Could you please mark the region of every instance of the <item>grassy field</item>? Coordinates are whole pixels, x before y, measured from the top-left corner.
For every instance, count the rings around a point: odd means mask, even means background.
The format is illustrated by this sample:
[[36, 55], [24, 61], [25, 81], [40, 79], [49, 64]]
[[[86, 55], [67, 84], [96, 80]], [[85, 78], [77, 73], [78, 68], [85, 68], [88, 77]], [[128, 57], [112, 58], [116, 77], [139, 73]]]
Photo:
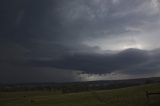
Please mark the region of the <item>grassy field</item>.
[[[112, 90], [94, 91], [77, 93], [63, 94], [59, 91], [55, 92], [49, 91], [40, 91], [12, 92], [0, 92], [0, 106], [147, 106], [147, 99], [145, 93], [145, 91], [155, 92], [159, 91], [160, 93], [160, 84], [147, 84], [149, 85], [144, 85], [132, 87], [117, 89]], [[151, 105], [149, 106], [160, 106], [160, 97], [159, 95], [151, 96], [151, 102], [150, 100]]]

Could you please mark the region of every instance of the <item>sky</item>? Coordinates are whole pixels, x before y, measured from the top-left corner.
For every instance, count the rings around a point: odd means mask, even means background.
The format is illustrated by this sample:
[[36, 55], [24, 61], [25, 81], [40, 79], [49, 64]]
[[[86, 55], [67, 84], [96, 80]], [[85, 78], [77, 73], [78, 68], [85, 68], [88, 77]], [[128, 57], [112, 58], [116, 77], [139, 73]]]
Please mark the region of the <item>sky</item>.
[[126, 79], [150, 77], [160, 77], [160, 41], [159, 43], [160, 35], [160, 0], [1, 0], [0, 3], [0, 74], [0, 83], [17, 83], [40, 82], [67, 82], [82, 81], [105, 80], [111, 80]]

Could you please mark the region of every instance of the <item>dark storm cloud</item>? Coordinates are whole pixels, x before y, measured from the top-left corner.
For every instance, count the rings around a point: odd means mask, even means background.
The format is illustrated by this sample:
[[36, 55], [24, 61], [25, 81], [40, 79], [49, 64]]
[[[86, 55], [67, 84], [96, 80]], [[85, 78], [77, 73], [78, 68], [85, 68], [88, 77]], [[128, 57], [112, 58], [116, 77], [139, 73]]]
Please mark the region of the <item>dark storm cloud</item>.
[[16, 65], [11, 64], [7, 63], [3, 64], [1, 63], [0, 67], [2, 68], [0, 69], [4, 71], [2, 73], [1, 71], [0, 78], [0, 84], [3, 83], [31, 83], [36, 82], [34, 83], [39, 82], [65, 82], [63, 81], [67, 82], [74, 81], [79, 81], [79, 79], [77, 75], [77, 72], [67, 71], [68, 70], [63, 70], [52, 68], [33, 67], [27, 67]]
[[[160, 7], [159, 0], [1, 0], [0, 3], [0, 66], [0, 77], [3, 82], [7, 81], [7, 79], [11, 81], [17, 77], [17, 81], [21, 79], [25, 81], [29, 80], [29, 76], [32, 76], [32, 81], [38, 75], [37, 79], [34, 81], [43, 80], [50, 74], [48, 81], [60, 79], [62, 81], [67, 80], [75, 80], [78, 76], [74, 74], [78, 71], [82, 71], [85, 73], [96, 73], [100, 74], [111, 73], [117, 71], [128, 74], [133, 74], [156, 73], [159, 69], [159, 60], [160, 54], [158, 48], [160, 48], [159, 38], [160, 16], [159, 11]], [[65, 69], [56, 76], [57, 69], [54, 68]], [[143, 49], [145, 50], [129, 49], [128, 48], [136, 48]], [[155, 48], [158, 50], [150, 50]], [[52, 80], [51, 76], [55, 76]], [[65, 72], [66, 68], [68, 71]], [[128, 50], [123, 50], [127, 48]]]
[[157, 10], [149, 6], [151, 1], [141, 0], [142, 1], [137, 0], [131, 1], [133, 0], [127, 0], [129, 1], [123, 0], [119, 1], [119, 0], [113, 2], [113, 0], [71, 0], [67, 1], [63, 0], [38, 0], [40, 1], [34, 0], [27, 0], [19, 1], [21, 0], [16, 0], [16, 2], [9, 0], [2, 0], [2, 14], [1, 20], [4, 24], [1, 24], [3, 30], [1, 32], [1, 38], [5, 38], [25, 46], [29, 48], [33, 46], [37, 41], [42, 40], [48, 41], [55, 42], [66, 45], [73, 46], [73, 44], [80, 44], [86, 42], [90, 43], [90, 40], [101, 39], [110, 35], [112, 39], [118, 36], [124, 37], [124, 33], [136, 32], [135, 30], [131, 30], [135, 27], [139, 28], [139, 26], [143, 26], [145, 22], [156, 20], [160, 18], [153, 13]]
[[[150, 13], [154, 12], [154, 9], [148, 9], [147, 5], [151, 5], [149, 1], [142, 0], [142, 1], [137, 0], [131, 1], [133, 0], [127, 0], [129, 1], [124, 0], [118, 1], [121, 2], [117, 5], [116, 5], [110, 0], [72, 0], [69, 2], [62, 2], [62, 4], [57, 11], [61, 13], [60, 17], [62, 24], [64, 27], [67, 35], [71, 35], [72, 39], [78, 40], [75, 38], [87, 39], [85, 38], [91, 37], [92, 39], [107, 36], [112, 36], [114, 33], [114, 36], [118, 36], [122, 33], [131, 32], [125, 28], [128, 27], [137, 27], [143, 25], [144, 23], [145, 22], [157, 19], [154, 14], [152, 15], [147, 14]], [[151, 10], [152, 11], [147, 11], [147, 10]]]
[[[48, 32], [46, 28], [45, 21], [48, 19], [50, 19], [51, 21], [50, 23], [53, 23], [51, 26], [48, 27], [54, 26], [54, 24], [53, 22], [58, 18], [54, 17], [56, 18], [52, 17], [52, 19], [52, 20], [49, 18], [50, 16], [48, 11], [51, 10], [51, 7], [54, 7], [54, 3], [50, 0], [45, 0], [47, 1], [41, 0], [13, 0], [1, 0], [1, 18], [0, 18], [2, 23], [0, 26], [1, 27], [0, 32], [1, 30], [1, 35], [0, 37], [4, 39], [10, 40], [10, 41], [22, 44], [26, 46], [30, 45], [29, 44], [28, 42], [33, 42], [30, 40], [36, 40], [40, 38], [42, 39], [46, 38], [46, 40], [48, 35], [47, 31]], [[46, 20], [46, 17], [48, 17], [48, 18]]]
[[159, 72], [160, 66], [160, 59], [159, 61], [160, 55], [160, 50], [159, 49], [155, 51], [150, 51], [149, 53], [149, 57], [148, 61], [145, 61], [141, 64], [134, 66], [136, 67], [131, 67], [123, 71], [126, 73], [131, 74], [137, 74], [135, 75], [142, 74], [149, 74], [147, 73], [151, 74]]
[[84, 72], [85, 73], [104, 74], [113, 72], [118, 71], [123, 72], [128, 74], [132, 73], [133, 74], [139, 72], [140, 74], [145, 73], [151, 73], [146, 70], [146, 69], [151, 70], [152, 68], [152, 74], [154, 70], [155, 71], [159, 71], [157, 69], [157, 66], [159, 66], [159, 61], [157, 61], [157, 59], [153, 58], [157, 55], [150, 55], [150, 52], [136, 49], [129, 49], [118, 53], [112, 54], [108, 54], [86, 53], [82, 53], [67, 55], [64, 56], [59, 59], [53, 60], [33, 60], [23, 64], [39, 67], [53, 67], [62, 69], [73, 70], [79, 70]]

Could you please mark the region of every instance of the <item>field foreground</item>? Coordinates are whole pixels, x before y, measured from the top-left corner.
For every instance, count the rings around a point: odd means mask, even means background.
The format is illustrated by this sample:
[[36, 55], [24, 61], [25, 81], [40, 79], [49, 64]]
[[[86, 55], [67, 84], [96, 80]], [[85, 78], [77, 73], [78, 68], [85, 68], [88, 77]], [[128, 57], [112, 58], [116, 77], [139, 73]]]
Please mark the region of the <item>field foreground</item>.
[[[0, 106], [149, 106], [160, 106], [160, 95], [151, 95], [150, 97], [150, 101], [147, 99], [145, 91], [154, 92], [160, 92], [160, 84], [147, 84], [149, 85], [144, 85], [132, 87], [117, 89], [111, 90], [95, 91], [76, 93], [62, 94], [61, 91], [36, 91], [16, 92], [0, 92]], [[149, 105], [148, 103], [149, 101]]]

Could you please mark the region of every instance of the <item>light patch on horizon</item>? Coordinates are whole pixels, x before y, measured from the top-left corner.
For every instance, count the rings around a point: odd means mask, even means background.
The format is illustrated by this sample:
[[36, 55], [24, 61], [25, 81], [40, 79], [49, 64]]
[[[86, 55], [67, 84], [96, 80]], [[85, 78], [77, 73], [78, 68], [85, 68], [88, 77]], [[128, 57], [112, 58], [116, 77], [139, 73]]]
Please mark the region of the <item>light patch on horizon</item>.
[[130, 75], [124, 74], [113, 72], [112, 73], [104, 74], [98, 75], [100, 74], [80, 74], [81, 81], [89, 81], [102, 80], [113, 80], [126, 79], [132, 78]]
[[133, 44], [129, 45], [125, 45], [121, 48], [125, 50], [126, 49], [132, 48], [139, 49], [143, 49], [142, 45], [138, 44]]
[[122, 80], [129, 79], [142, 78], [155, 77], [159, 77], [160, 73], [160, 72], [156, 73], [157, 74], [153, 74], [147, 75], [149, 74], [138, 75], [134, 75], [122, 73], [115, 71], [116, 72], [112, 72], [107, 74], [80, 74], [79, 77], [81, 81], [89, 81], [104, 80]]

